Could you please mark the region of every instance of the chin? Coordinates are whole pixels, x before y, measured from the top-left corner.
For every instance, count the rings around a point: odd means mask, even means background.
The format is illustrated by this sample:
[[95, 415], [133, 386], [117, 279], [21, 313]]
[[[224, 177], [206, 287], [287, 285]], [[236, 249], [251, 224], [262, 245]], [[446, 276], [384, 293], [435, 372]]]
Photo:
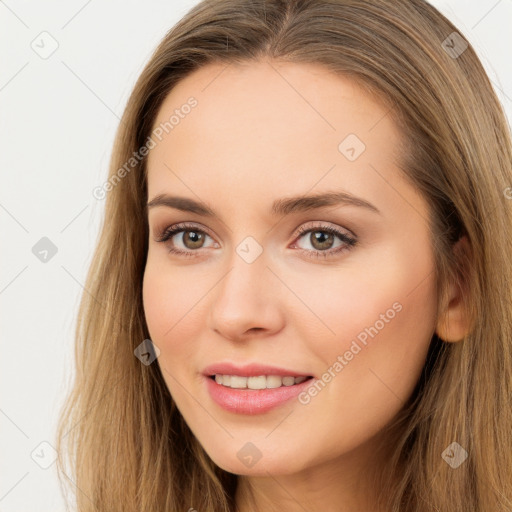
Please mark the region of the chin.
[[[272, 449], [268, 455], [264, 452], [260, 451], [253, 445], [248, 443], [236, 452], [208, 454], [215, 464], [222, 469], [228, 472], [239, 475], [248, 476], [268, 476], [269, 473], [273, 475], [282, 475], [291, 474], [300, 471], [303, 467], [297, 457], [297, 453], [282, 453]], [[294, 464], [289, 463], [293, 460]]]

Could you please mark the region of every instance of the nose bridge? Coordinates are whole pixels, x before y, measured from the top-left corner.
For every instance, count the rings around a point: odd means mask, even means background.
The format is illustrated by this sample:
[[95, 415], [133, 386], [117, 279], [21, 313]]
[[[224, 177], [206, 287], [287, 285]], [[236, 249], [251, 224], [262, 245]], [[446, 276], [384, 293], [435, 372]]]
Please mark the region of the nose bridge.
[[229, 259], [229, 271], [223, 280], [219, 284], [219, 292], [217, 298], [218, 302], [242, 301], [247, 305], [260, 303], [266, 294], [265, 289], [268, 279], [270, 273], [266, 266], [266, 257], [262, 249], [260, 254], [256, 254], [256, 248], [253, 243], [244, 241], [235, 247]]
[[275, 278], [267, 267], [267, 260], [264, 249], [253, 239], [244, 239], [239, 245], [234, 247], [229, 259], [227, 272], [217, 285], [217, 290], [214, 295], [211, 310], [211, 323], [213, 328], [227, 337], [235, 338], [252, 328], [274, 329], [279, 322], [279, 308], [273, 288], [272, 282]]

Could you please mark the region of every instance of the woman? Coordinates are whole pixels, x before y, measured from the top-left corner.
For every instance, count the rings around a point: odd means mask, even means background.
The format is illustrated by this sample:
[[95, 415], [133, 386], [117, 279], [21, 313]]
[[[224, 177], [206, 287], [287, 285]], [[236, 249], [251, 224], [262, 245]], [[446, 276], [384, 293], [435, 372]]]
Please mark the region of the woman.
[[512, 506], [511, 395], [512, 371], [512, 212], [512, 150], [505, 116], [474, 50], [443, 16], [423, 0], [332, 1], [318, 0], [273, 1], [218, 0], [199, 3], [166, 35], [139, 78], [120, 123], [104, 193], [106, 217], [82, 299], [78, 325], [76, 382], [59, 426], [60, 468], [64, 474], [66, 442], [79, 511], [105, 510], [324, 510], [398, 512], [510, 510]]

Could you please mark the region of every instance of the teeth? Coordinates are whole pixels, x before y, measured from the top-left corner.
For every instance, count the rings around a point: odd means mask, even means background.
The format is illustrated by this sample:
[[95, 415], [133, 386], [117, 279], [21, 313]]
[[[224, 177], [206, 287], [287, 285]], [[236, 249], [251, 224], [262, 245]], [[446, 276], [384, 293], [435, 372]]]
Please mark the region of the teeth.
[[236, 389], [251, 389], [255, 390], [266, 389], [271, 389], [303, 383], [308, 378], [303, 376], [299, 377], [287, 376], [283, 377], [274, 375], [267, 375], [246, 377], [242, 376], [216, 374], [215, 379], [216, 383], [228, 387]]
[[[248, 379], [247, 377], [239, 376], [231, 376], [230, 379], [230, 387], [233, 388], [238, 388], [242, 389], [247, 387], [247, 383]], [[225, 378], [224, 376], [223, 383]]]
[[268, 379], [264, 376], [251, 376], [253, 377], [248, 377], [247, 382], [247, 386], [249, 389], [253, 389], [257, 390], [260, 389], [264, 389], [268, 386], [266, 380]]
[[288, 376], [282, 378], [282, 384], [285, 386], [289, 386], [295, 384], [295, 378], [293, 377], [288, 377]]
[[[277, 388], [282, 386], [282, 378], [278, 376], [267, 376], [266, 379], [266, 387], [269, 388]], [[265, 379], [265, 377], [262, 378]]]

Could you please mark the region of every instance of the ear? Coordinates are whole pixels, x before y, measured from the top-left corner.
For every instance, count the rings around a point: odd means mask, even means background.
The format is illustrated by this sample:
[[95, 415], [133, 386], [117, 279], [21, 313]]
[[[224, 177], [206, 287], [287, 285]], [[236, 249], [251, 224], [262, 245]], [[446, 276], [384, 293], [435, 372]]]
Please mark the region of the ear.
[[[464, 297], [467, 292], [465, 285], [465, 279], [461, 276], [457, 282], [451, 282], [449, 286], [449, 302], [447, 307], [440, 315], [436, 328], [436, 333], [443, 341], [450, 342], [454, 342], [461, 341], [467, 334], [470, 330], [470, 321], [464, 309]], [[453, 248], [455, 256], [461, 263], [471, 256], [471, 248], [467, 237], [463, 235], [455, 244]]]

